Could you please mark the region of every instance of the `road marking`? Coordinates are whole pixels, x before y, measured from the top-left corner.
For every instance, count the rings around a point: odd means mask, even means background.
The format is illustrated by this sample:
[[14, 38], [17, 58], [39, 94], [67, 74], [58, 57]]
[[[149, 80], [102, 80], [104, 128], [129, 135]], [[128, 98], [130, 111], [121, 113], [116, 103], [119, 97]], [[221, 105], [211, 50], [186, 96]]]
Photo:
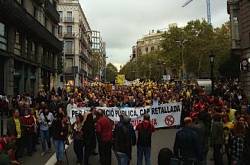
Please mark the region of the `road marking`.
[[[45, 165], [54, 165], [57, 161], [56, 157], [56, 153], [54, 153], [46, 163]], [[71, 144], [73, 140], [71, 138], [67, 138], [69, 139], [69, 144]], [[67, 150], [69, 146], [70, 145], [66, 145], [65, 148], [65, 150]], [[65, 156], [65, 155], [64, 154], [64, 156]]]

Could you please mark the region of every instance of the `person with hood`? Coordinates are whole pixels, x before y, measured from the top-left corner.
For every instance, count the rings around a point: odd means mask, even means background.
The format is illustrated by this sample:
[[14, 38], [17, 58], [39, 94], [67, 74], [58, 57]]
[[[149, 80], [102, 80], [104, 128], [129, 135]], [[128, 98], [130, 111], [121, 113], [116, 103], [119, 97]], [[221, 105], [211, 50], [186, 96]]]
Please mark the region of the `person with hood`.
[[136, 130], [138, 131], [137, 148], [137, 165], [142, 165], [143, 163], [143, 155], [145, 158], [145, 163], [146, 165], [150, 165], [151, 163], [151, 142], [152, 134], [155, 130], [154, 124], [153, 126], [150, 121], [150, 115], [145, 113], [143, 122], [137, 125]]
[[129, 165], [130, 161], [132, 157], [131, 155], [132, 151], [132, 145], [135, 145], [136, 143], [136, 135], [134, 130], [133, 127], [130, 122], [130, 118], [126, 116], [121, 115], [120, 118], [120, 122], [118, 122], [115, 128], [114, 135], [114, 150], [117, 158], [118, 164], [119, 165]]

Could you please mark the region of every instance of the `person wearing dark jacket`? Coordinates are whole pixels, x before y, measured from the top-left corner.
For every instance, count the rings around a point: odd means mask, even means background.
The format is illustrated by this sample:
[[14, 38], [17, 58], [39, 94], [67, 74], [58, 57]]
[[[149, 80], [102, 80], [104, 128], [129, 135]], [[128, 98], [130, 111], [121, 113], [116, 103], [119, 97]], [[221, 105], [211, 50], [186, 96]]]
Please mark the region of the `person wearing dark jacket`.
[[18, 110], [15, 110], [13, 113], [13, 117], [9, 118], [7, 122], [7, 135], [11, 137], [12, 136], [14, 136], [16, 139], [16, 152], [15, 154], [17, 159], [20, 159], [18, 158], [22, 157], [23, 149], [23, 136], [22, 138], [23, 129], [21, 123], [21, 121], [19, 115], [20, 115]]
[[84, 154], [84, 165], [89, 165], [89, 158], [91, 154], [91, 153], [93, 150], [92, 146], [94, 145], [95, 141], [95, 127], [93, 117], [94, 116], [90, 113], [85, 113], [84, 118], [84, 123], [82, 129], [83, 135], [84, 147], [85, 145]]
[[206, 111], [203, 111], [199, 113], [198, 117], [194, 123], [193, 124], [193, 128], [196, 132], [198, 134], [201, 146], [202, 158], [202, 164], [207, 164], [206, 162], [207, 158], [207, 154], [209, 149], [209, 143], [208, 141], [210, 133], [210, 127], [208, 126], [210, 122], [209, 120], [210, 120]]
[[137, 125], [136, 129], [138, 132], [137, 149], [137, 165], [142, 165], [143, 161], [143, 154], [145, 158], [145, 163], [146, 165], [150, 165], [151, 163], [151, 142], [152, 134], [155, 130], [154, 126], [152, 125], [150, 121], [150, 117], [149, 114], [146, 114], [145, 113], [143, 122]]
[[224, 141], [224, 135], [223, 124], [219, 115], [217, 115], [214, 117], [214, 121], [212, 125], [211, 138], [212, 143], [214, 151], [214, 159], [215, 165], [223, 165], [223, 159], [221, 151]]
[[[248, 163], [250, 162], [250, 128], [248, 127], [247, 129], [246, 127], [245, 139], [244, 143], [245, 142], [244, 146], [245, 146], [243, 153], [243, 163], [247, 164]], [[250, 127], [250, 117], [248, 115], [247, 120], [247, 122]]]
[[67, 141], [68, 133], [68, 126], [67, 117], [59, 114], [56, 120], [54, 120], [52, 126], [53, 124], [53, 138], [56, 152], [57, 162], [56, 164], [59, 165], [61, 165], [63, 160], [64, 154], [64, 150], [65, 146], [64, 146], [66, 139]]
[[198, 164], [198, 162], [202, 160], [201, 146], [199, 142], [199, 138], [196, 132], [193, 130], [192, 125], [192, 120], [190, 117], [186, 117], [184, 120], [184, 127], [176, 133], [176, 136], [174, 146], [174, 155], [178, 158], [179, 158], [183, 161], [184, 165], [189, 165]]
[[130, 118], [126, 116], [120, 116], [120, 122], [116, 125], [114, 133], [114, 149], [117, 157], [118, 163], [118, 165], [129, 165], [129, 163], [132, 157], [131, 155], [132, 151], [132, 145], [135, 145], [136, 143], [136, 137], [135, 132], [132, 125], [130, 123]]
[[99, 110], [98, 113], [98, 119], [96, 123], [96, 131], [99, 141], [99, 145], [100, 159], [101, 165], [111, 165], [111, 157], [112, 139], [112, 125], [110, 120], [105, 116], [101, 110]]

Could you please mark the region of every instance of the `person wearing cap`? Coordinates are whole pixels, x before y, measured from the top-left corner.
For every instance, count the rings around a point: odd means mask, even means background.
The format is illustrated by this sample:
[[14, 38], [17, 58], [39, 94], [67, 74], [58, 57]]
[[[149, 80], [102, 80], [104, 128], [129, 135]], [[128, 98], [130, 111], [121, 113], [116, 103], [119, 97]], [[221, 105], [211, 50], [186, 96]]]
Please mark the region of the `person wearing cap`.
[[184, 162], [184, 165], [189, 165], [198, 164], [198, 162], [202, 160], [201, 146], [200, 144], [198, 135], [192, 127], [192, 118], [188, 117], [184, 118], [184, 127], [176, 133], [176, 136], [174, 146], [174, 155], [182, 161]]
[[150, 119], [150, 115], [145, 113], [143, 122], [137, 125], [136, 130], [138, 131], [137, 148], [137, 165], [142, 165], [143, 163], [143, 155], [145, 158], [145, 164], [147, 165], [151, 165], [151, 144], [152, 134], [155, 130], [155, 128], [153, 124], [151, 124]]

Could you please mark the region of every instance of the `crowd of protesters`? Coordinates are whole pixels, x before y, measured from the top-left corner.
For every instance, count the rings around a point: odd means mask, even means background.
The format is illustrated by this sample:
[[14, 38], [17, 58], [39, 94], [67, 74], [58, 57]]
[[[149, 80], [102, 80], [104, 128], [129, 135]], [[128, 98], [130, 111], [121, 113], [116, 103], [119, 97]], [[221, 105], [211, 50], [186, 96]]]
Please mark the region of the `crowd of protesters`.
[[[131, 124], [129, 116], [120, 116], [121, 121], [114, 125], [102, 112], [94, 107], [138, 107], [173, 102], [182, 102], [183, 106], [182, 115], [182, 128], [177, 132], [173, 152], [169, 150], [163, 150], [159, 155], [158, 164], [168, 164], [168, 161], [182, 161], [187, 164], [206, 164], [208, 152], [211, 147], [213, 148], [215, 165], [220, 165], [224, 163], [223, 154], [227, 155], [227, 161], [229, 165], [235, 164], [245, 165], [250, 157], [250, 134], [247, 99], [243, 92], [236, 81], [229, 82], [220, 82], [216, 83], [214, 92], [211, 96], [203, 88], [192, 82], [172, 82], [159, 84], [152, 82], [147, 82], [129, 86], [119, 86], [108, 84], [95, 83], [90, 85], [86, 85], [82, 88], [70, 89], [54, 89], [48, 92], [41, 90], [36, 98], [27, 94], [19, 95], [14, 98], [8, 100], [6, 96], [0, 96], [0, 106], [1, 112], [5, 112], [9, 117], [7, 124], [7, 134], [0, 139], [0, 164], [18, 164], [22, 163], [22, 157], [26, 155], [31, 156], [37, 151], [37, 145], [41, 144], [42, 147], [41, 156], [51, 152], [53, 143], [56, 152], [57, 162], [58, 165], [63, 164], [65, 144], [67, 144], [69, 135], [72, 137], [74, 150], [78, 164], [88, 165], [90, 156], [99, 154], [100, 162], [103, 165], [111, 165], [112, 147], [119, 165], [129, 165], [132, 158], [132, 146], [137, 144], [137, 164], [142, 165], [144, 155], [146, 165], [151, 165], [151, 138], [152, 134], [155, 130], [154, 126], [150, 123], [150, 116], [145, 113], [143, 122], [136, 126], [135, 130]], [[71, 124], [68, 119], [67, 115], [71, 109], [77, 107], [92, 107], [90, 112], [83, 115], [77, 115], [75, 123]], [[171, 157], [173, 159], [162, 159]], [[135, 131], [138, 131], [137, 138]]]

